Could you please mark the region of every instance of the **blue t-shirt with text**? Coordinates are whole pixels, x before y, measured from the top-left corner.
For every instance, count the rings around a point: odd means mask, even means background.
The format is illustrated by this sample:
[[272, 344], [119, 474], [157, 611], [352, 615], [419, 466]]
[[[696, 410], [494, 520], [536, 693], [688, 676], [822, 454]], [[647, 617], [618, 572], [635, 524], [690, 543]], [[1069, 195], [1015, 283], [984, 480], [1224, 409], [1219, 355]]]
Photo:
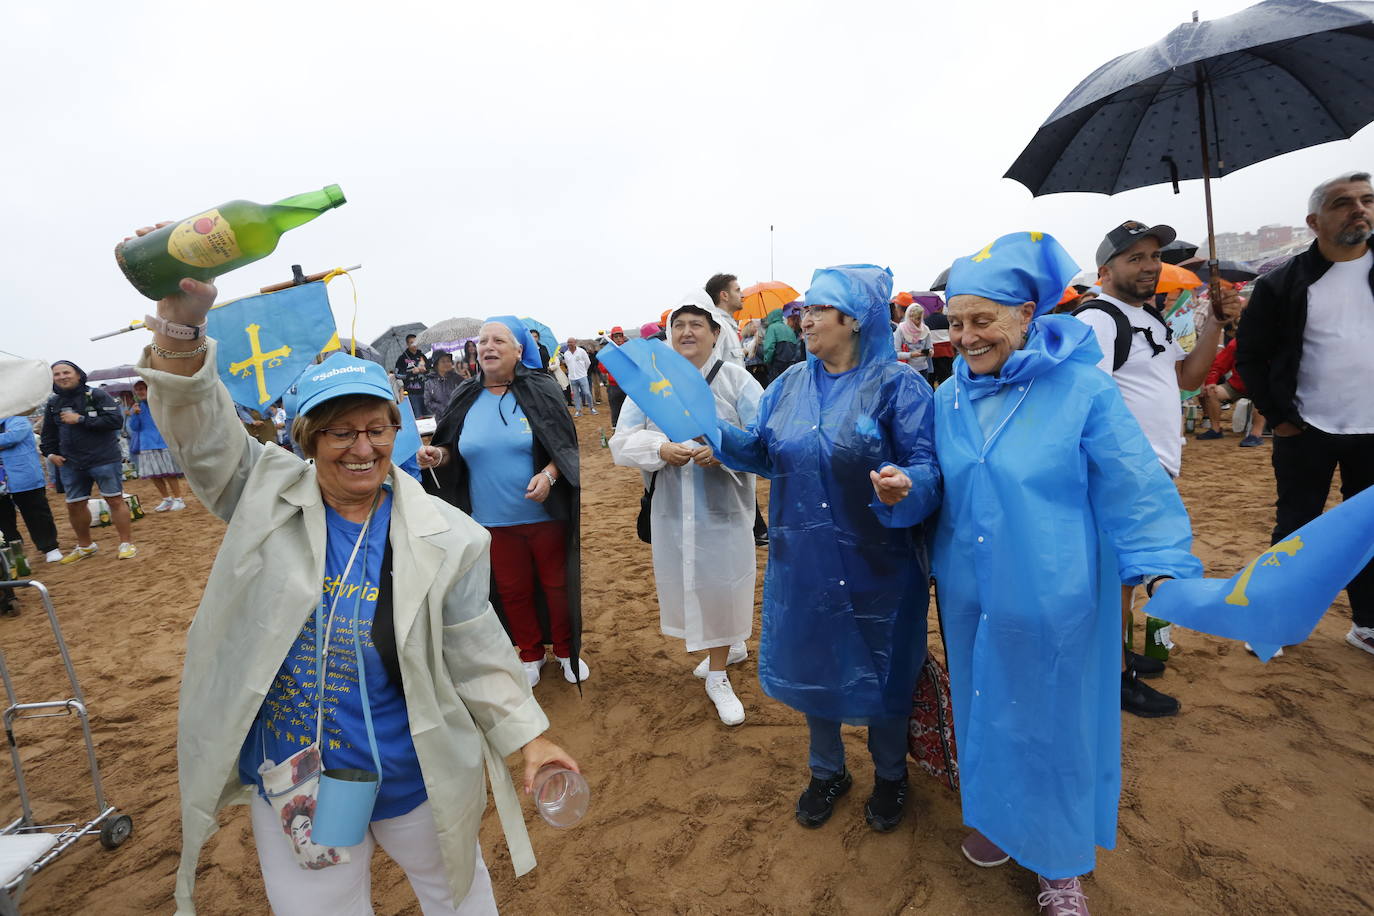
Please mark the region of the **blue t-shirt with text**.
[[533, 473], [533, 454], [534, 438], [530, 424], [513, 395], [498, 396], [484, 389], [468, 412], [458, 444], [459, 452], [469, 468], [472, 518], [484, 527], [504, 527], [549, 521], [553, 518], [542, 503], [524, 497]]
[[[407, 814], [428, 797], [411, 735], [403, 691], [391, 683], [371, 635], [388, 532], [392, 500], [385, 489], [346, 581], [342, 575], [363, 528], [326, 506], [326, 552], [322, 620], [328, 621], [329, 606], [338, 594], [326, 663], [324, 713], [321, 749], [324, 768], [375, 770], [364, 721], [353, 635], [355, 608], [374, 731], [382, 767], [382, 783], [373, 812], [373, 821]], [[316, 716], [316, 614], [312, 610], [272, 683], [241, 750], [238, 770], [243, 783], [262, 786], [257, 769], [264, 759], [279, 763], [313, 742]]]

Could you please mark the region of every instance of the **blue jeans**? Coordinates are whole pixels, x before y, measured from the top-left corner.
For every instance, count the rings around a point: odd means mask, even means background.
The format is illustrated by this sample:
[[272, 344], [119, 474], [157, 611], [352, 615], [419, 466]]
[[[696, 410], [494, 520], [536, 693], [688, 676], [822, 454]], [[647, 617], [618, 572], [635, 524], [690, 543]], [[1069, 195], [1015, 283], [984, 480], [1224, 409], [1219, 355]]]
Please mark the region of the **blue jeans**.
[[[899, 780], [907, 774], [906, 760], [909, 719], [902, 717], [890, 719], [872, 720], [867, 728], [868, 747], [873, 759], [876, 776], [886, 780]], [[838, 775], [845, 769], [845, 754], [840, 730], [841, 722], [806, 715], [810, 736], [809, 766], [814, 777], [828, 779]]]
[[59, 468], [67, 503], [78, 502], [88, 500], [93, 482], [97, 486], [101, 497], [121, 496], [123, 492], [122, 464], [118, 461], [86, 468], [75, 467], [71, 462], [66, 462]]
[[570, 380], [573, 405], [577, 409], [593, 406], [590, 384], [588, 377]]

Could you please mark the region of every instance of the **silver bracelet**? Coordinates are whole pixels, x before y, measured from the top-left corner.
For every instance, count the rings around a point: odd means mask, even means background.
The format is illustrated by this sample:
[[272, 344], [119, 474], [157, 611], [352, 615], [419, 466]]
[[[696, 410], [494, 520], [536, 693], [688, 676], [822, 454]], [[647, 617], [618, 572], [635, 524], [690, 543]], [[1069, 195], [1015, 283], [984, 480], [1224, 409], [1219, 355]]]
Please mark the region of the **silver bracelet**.
[[205, 339], [197, 348], [187, 351], [177, 351], [164, 349], [155, 343], [150, 343], [149, 348], [152, 353], [160, 358], [169, 359], [188, 359], [208, 352], [208, 339]]
[[545, 469], [540, 472], [546, 477], [549, 482], [551, 488], [556, 484], [557, 480], [550, 472]]

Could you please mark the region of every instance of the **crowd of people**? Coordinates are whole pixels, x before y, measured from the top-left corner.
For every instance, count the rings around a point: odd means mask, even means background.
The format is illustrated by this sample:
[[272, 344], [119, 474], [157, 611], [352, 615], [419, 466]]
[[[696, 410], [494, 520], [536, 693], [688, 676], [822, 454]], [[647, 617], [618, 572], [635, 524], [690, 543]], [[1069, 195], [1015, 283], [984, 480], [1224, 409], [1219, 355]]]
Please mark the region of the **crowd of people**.
[[[96, 553], [87, 502], [93, 489], [107, 502], [123, 559], [135, 557], [119, 437], [168, 512], [184, 505], [180, 478], [228, 528], [188, 638], [178, 733], [184, 847], [177, 882], [178, 906], [190, 913], [199, 854], [225, 804], [248, 803], [267, 896], [276, 912], [368, 913], [369, 859], [378, 843], [402, 866], [425, 913], [493, 913], [497, 907], [476, 835], [489, 779], [517, 874], [534, 865], [504, 757], [521, 750], [526, 790], [542, 767], [579, 765], [543, 734], [550, 725], [533, 693], [550, 658], [577, 691], [590, 677], [581, 624], [581, 475], [576, 418], [598, 412], [594, 378], [610, 403], [612, 461], [642, 475], [641, 534], [651, 550], [661, 632], [692, 652], [715, 717], [735, 728], [747, 718], [728, 671], [749, 657], [759, 548], [767, 548], [756, 667], [765, 694], [804, 716], [809, 738], [805, 781], [794, 806], [800, 826], [822, 828], [853, 784], [840, 726], [863, 725], [874, 778], [862, 815], [874, 832], [895, 831], [909, 810], [908, 741], [914, 687], [927, 666], [927, 618], [934, 584], [952, 701], [967, 861], [982, 868], [1015, 861], [1037, 875], [1036, 904], [1050, 916], [1087, 916], [1083, 877], [1114, 843], [1121, 782], [1121, 712], [1153, 718], [1178, 714], [1179, 701], [1147, 684], [1167, 667], [1129, 644], [1138, 598], [1202, 573], [1176, 480], [1183, 471], [1182, 396], [1198, 389], [1210, 426], [1199, 438], [1220, 438], [1222, 404], [1251, 402], [1240, 446], [1262, 447], [1272, 433], [1276, 543], [1321, 513], [1336, 469], [1346, 499], [1374, 483], [1374, 409], [1355, 393], [1374, 383], [1363, 342], [1374, 337], [1374, 194], [1368, 172], [1350, 172], [1319, 184], [1307, 204], [1313, 246], [1242, 291], [1221, 284], [1200, 299], [1186, 347], [1158, 307], [1161, 251], [1177, 237], [1170, 226], [1128, 220], [1106, 231], [1095, 255], [1096, 284], [1074, 287], [1078, 266], [1048, 233], [1013, 232], [952, 263], [944, 292], [894, 292], [891, 271], [868, 263], [817, 269], [803, 297], [741, 327], [738, 278], [720, 272], [639, 333], [659, 337], [700, 374], [716, 405], [716, 429], [675, 442], [596, 359], [596, 348], [624, 344], [624, 328], [550, 352], [518, 317], [490, 317], [459, 353], [421, 354], [412, 335], [393, 368], [335, 353], [307, 369], [269, 418], [244, 418], [215, 372], [215, 342], [204, 335], [215, 287], [188, 279], [164, 301], [129, 404], [123, 406], [67, 360], [52, 364], [53, 389], [37, 429], [22, 415], [0, 424], [0, 529], [17, 540], [16, 511], [48, 560], [74, 563]], [[317, 844], [311, 832], [328, 775], [367, 772], [378, 782], [363, 841], [348, 847]], [[1350, 582], [1350, 645], [1374, 656], [1374, 568]], [[437, 425], [408, 468], [393, 462], [404, 400]], [[76, 545], [61, 554], [40, 454], [56, 467]], [[755, 494], [768, 481], [766, 526]], [[282, 449], [251, 432], [262, 421]]]

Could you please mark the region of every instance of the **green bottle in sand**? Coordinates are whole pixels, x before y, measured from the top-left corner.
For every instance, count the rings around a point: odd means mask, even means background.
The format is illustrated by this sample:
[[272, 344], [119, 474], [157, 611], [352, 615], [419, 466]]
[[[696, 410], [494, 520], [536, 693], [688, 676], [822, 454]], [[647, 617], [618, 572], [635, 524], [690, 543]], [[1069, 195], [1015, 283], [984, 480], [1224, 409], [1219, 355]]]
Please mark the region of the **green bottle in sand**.
[[1170, 622], [1151, 616], [1147, 616], [1145, 631], [1144, 655], [1162, 661], [1167, 661], [1171, 650], [1174, 646], [1171, 639], [1171, 626]]
[[330, 185], [321, 190], [304, 193], [265, 205], [243, 200], [233, 200], [115, 246], [115, 258], [125, 276], [141, 294], [155, 301], [176, 292], [181, 278], [188, 277], [210, 283], [217, 277], [273, 253], [283, 234], [346, 202], [339, 185]]

